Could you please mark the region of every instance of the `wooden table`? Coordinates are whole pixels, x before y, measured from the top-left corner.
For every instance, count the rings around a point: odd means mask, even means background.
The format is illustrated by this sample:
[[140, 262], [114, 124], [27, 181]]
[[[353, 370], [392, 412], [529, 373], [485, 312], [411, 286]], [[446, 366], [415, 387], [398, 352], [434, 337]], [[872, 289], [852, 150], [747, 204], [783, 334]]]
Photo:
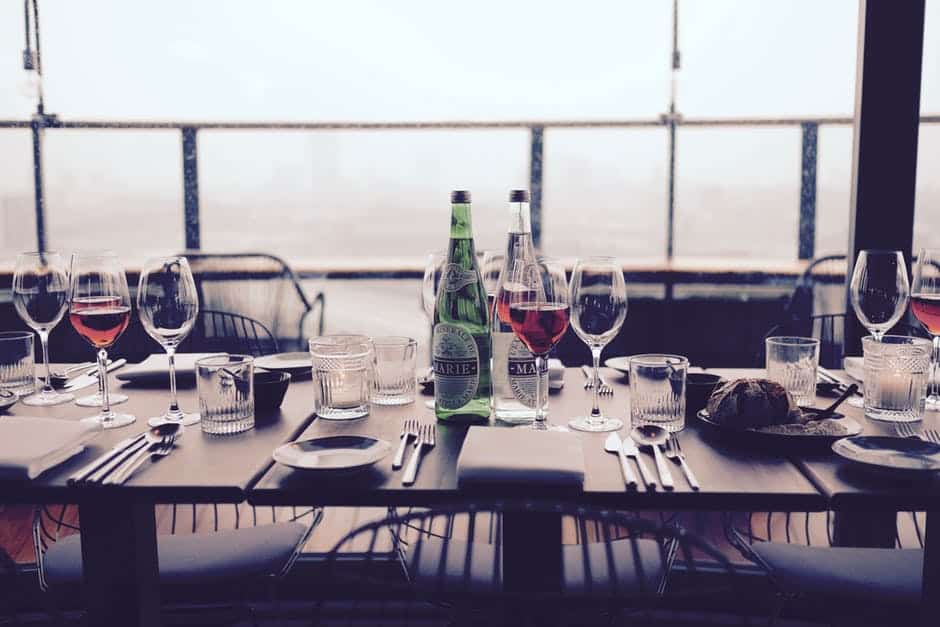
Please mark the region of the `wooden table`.
[[[344, 477], [322, 477], [276, 465], [249, 491], [249, 502], [257, 505], [436, 506], [507, 501], [593, 506], [623, 510], [796, 511], [823, 511], [827, 501], [787, 456], [744, 450], [703, 433], [693, 420], [682, 436], [683, 449], [703, 488], [693, 493], [678, 467], [669, 463], [677, 485], [674, 491], [625, 488], [617, 456], [603, 450], [606, 434], [577, 433], [582, 443], [586, 472], [583, 491], [559, 491], [499, 484], [487, 485], [485, 490], [462, 488], [457, 485], [457, 458], [467, 431], [467, 426], [439, 423], [436, 446], [424, 459], [414, 486], [401, 485], [402, 471], [392, 471], [390, 457], [366, 472]], [[557, 551], [560, 547], [560, 516], [507, 513], [503, 516], [504, 578], [507, 587], [534, 588], [543, 591], [559, 585]], [[315, 420], [303, 433], [304, 438], [337, 434], [362, 434], [381, 438], [397, 444], [403, 419], [415, 416], [428, 423], [435, 418], [422, 400], [404, 407], [374, 407], [368, 417], [354, 421]], [[561, 422], [590, 409], [591, 394], [582, 387], [583, 377], [579, 369], [567, 369], [565, 391], [551, 396], [549, 418]], [[603, 409], [611, 415], [627, 418], [629, 389], [620, 375], [606, 371], [616, 393], [603, 401]], [[655, 472], [652, 453], [643, 453], [649, 468]]]
[[[78, 503], [80, 512], [86, 600], [92, 625], [154, 625], [159, 623], [159, 596], [154, 508], [155, 503], [236, 503], [244, 501], [246, 490], [271, 466], [271, 451], [282, 442], [292, 440], [309, 423], [312, 406], [312, 384], [308, 382], [290, 387], [280, 413], [258, 417], [257, 428], [234, 436], [211, 436], [202, 433], [198, 426], [187, 428], [172, 455], [135, 474], [123, 487], [75, 487], [65, 484], [68, 476], [124, 438], [146, 429], [146, 418], [163, 413], [170, 402], [168, 390], [123, 387], [131, 400], [115, 409], [138, 416], [134, 425], [101, 432], [81, 455], [29, 482], [0, 481], [0, 503]], [[9, 411], [10, 415], [54, 417], [71, 420], [94, 414], [96, 410], [68, 404], [42, 409], [18, 404]], [[182, 387], [179, 401], [185, 410], [197, 409], [196, 389]], [[93, 387], [78, 392], [78, 396], [95, 392]]]

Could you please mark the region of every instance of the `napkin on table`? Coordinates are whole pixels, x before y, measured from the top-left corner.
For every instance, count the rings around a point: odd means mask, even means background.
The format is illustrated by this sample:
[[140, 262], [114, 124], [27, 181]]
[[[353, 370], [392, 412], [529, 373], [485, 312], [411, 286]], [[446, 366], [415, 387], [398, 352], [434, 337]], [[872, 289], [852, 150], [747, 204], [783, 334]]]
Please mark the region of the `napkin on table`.
[[469, 429], [458, 458], [457, 470], [458, 484], [502, 482], [574, 487], [583, 487], [584, 463], [581, 440], [578, 434], [497, 427], [473, 426]]
[[548, 371], [549, 389], [558, 390], [564, 388], [564, 378], [565, 368], [561, 360], [554, 358], [548, 359]]
[[102, 429], [95, 423], [36, 417], [10, 416], [0, 419], [0, 479], [34, 479], [45, 471], [62, 463], [83, 450], [86, 443]]
[[[114, 373], [115, 377], [121, 381], [136, 382], [164, 382], [168, 381], [169, 365], [168, 356], [164, 353], [150, 355], [138, 364], [128, 365]], [[176, 353], [175, 358], [175, 369], [178, 377], [184, 377], [195, 380], [195, 364], [197, 360], [221, 353]]]

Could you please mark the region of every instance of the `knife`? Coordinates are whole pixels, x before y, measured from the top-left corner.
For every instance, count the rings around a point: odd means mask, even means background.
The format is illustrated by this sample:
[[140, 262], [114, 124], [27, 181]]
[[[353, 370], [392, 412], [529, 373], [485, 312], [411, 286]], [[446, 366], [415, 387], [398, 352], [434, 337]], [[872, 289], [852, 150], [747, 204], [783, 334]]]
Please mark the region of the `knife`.
[[632, 457], [636, 463], [640, 471], [641, 478], [648, 489], [655, 489], [657, 485], [656, 481], [644, 463], [636, 444], [628, 434], [623, 439], [622, 443], [623, 453], [628, 457]]
[[[98, 382], [97, 368], [73, 379], [65, 386], [61, 389], [68, 391], [76, 391], [92, 385], [96, 385]], [[109, 373], [127, 364], [126, 359], [122, 358], [114, 361], [107, 366], [107, 372]]]
[[83, 480], [89, 475], [102, 467], [144, 440], [146, 432], [143, 432], [125, 439], [117, 444], [108, 451], [74, 473], [68, 478], [67, 483], [72, 485]]

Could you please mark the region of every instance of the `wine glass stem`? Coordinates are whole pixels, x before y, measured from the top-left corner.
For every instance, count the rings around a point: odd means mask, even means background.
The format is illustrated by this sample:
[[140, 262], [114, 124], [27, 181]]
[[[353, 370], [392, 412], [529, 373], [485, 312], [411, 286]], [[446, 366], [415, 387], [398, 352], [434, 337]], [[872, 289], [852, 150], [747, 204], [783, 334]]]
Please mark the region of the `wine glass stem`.
[[102, 400], [102, 405], [101, 414], [104, 421], [107, 422], [113, 419], [113, 417], [110, 406], [109, 389], [107, 378], [107, 352], [102, 347], [97, 354], [98, 359], [99, 379], [101, 384]]
[[48, 331], [44, 330], [39, 330], [38, 333], [40, 338], [42, 350], [45, 373], [45, 377], [43, 389], [43, 394], [49, 394], [54, 392], [51, 382], [51, 369], [48, 352]]
[[536, 385], [536, 402], [535, 423], [536, 427], [544, 427], [546, 421], [546, 417], [543, 410], [544, 404], [542, 396], [543, 392], [542, 387], [542, 379], [541, 374], [544, 361], [544, 357], [540, 355], [535, 355]]
[[591, 414], [588, 420], [589, 424], [595, 424], [601, 421], [601, 414], [599, 406], [599, 390], [600, 386], [599, 375], [599, 365], [602, 347], [591, 346], [591, 350], [593, 362], [593, 404]]
[[933, 353], [931, 362], [930, 397], [935, 399], [940, 391], [940, 383], [938, 383], [938, 374], [940, 374], [940, 335], [933, 335]]
[[168, 414], [173, 417], [175, 417], [181, 413], [178, 405], [177, 394], [177, 386], [175, 372], [175, 347], [167, 347], [166, 350], [168, 357], [171, 395], [170, 404]]

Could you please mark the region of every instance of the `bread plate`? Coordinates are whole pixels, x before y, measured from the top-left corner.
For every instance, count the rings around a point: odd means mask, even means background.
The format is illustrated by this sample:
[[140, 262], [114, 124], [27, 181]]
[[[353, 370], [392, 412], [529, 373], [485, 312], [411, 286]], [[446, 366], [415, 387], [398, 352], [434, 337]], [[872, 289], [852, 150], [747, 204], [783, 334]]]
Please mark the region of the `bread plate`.
[[[813, 443], [831, 443], [843, 438], [858, 435], [863, 429], [855, 419], [834, 411], [831, 418], [799, 424], [795, 423], [762, 427], [738, 428], [724, 425], [713, 420], [706, 408], [697, 413], [698, 420], [715, 432], [740, 438], [770, 442], [775, 441]], [[804, 412], [820, 412], [819, 408], [801, 407]]]
[[276, 462], [294, 469], [311, 472], [353, 472], [366, 469], [387, 456], [393, 446], [387, 441], [366, 436], [351, 435], [320, 437], [287, 443], [274, 450], [273, 457]]

